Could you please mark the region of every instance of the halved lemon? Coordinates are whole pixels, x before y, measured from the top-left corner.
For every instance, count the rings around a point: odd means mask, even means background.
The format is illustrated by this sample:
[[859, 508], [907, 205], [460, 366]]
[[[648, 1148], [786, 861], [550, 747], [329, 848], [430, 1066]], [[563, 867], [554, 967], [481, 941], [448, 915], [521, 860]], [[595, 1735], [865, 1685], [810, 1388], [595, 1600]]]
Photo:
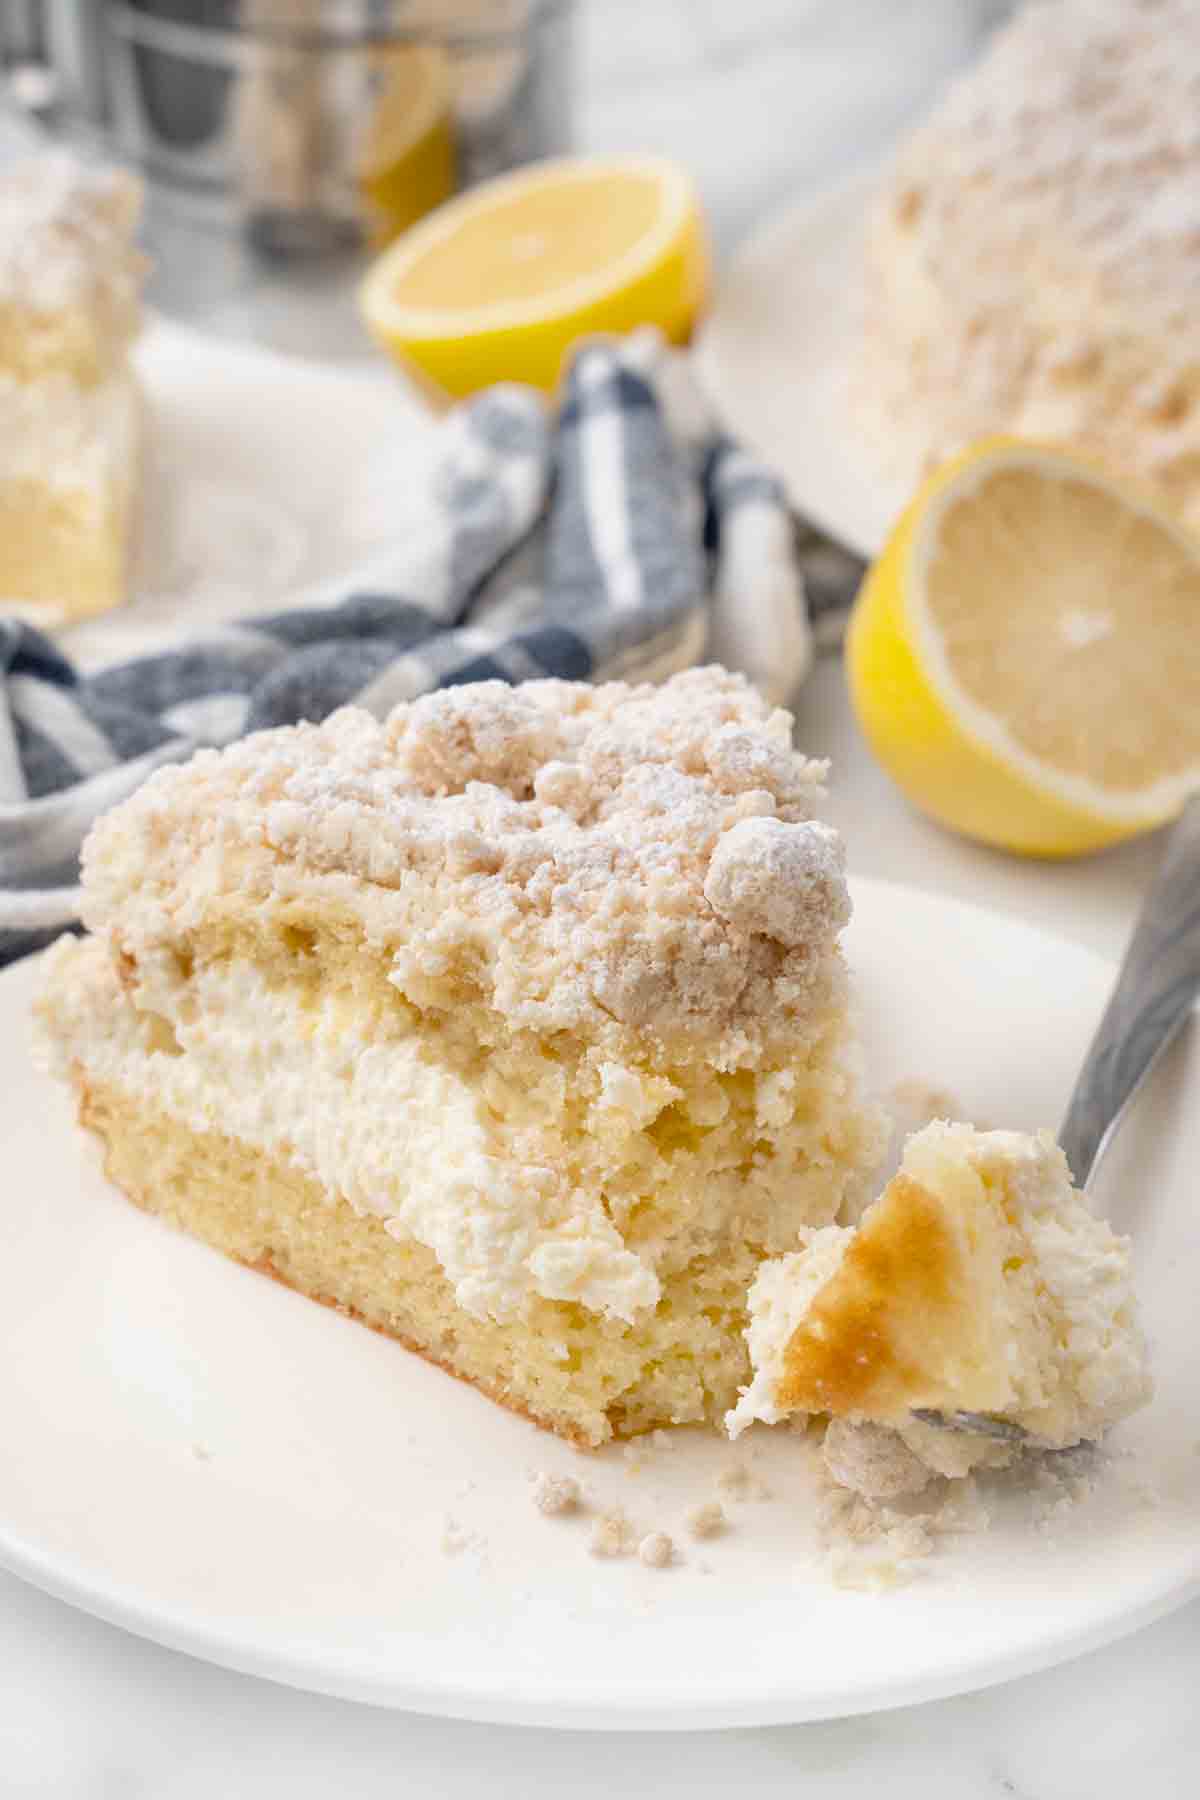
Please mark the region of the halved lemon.
[[1065, 453], [1011, 440], [990, 440], [974, 446], [932, 476], [909, 506], [865, 582], [852, 617], [847, 643], [848, 680], [859, 720], [879, 760], [914, 803], [949, 827], [990, 844], [1033, 855], [1064, 856], [1091, 851], [1166, 822], [1200, 783], [1200, 543], [1150, 499]]
[[370, 269], [360, 295], [368, 327], [386, 349], [451, 396], [462, 396], [503, 378], [552, 389], [571, 345], [596, 331], [620, 333], [651, 322], [672, 342], [687, 340], [702, 302], [708, 278], [707, 245], [696, 194], [687, 174], [669, 161], [639, 156], [600, 160], [566, 158], [537, 164], [486, 183], [448, 204], [403, 236]]
[[357, 161], [357, 181], [374, 242], [383, 244], [432, 211], [453, 193], [455, 182], [455, 147], [453, 129], [453, 86], [449, 55], [435, 45], [412, 45], [376, 51], [371, 66], [375, 100], [364, 126]]

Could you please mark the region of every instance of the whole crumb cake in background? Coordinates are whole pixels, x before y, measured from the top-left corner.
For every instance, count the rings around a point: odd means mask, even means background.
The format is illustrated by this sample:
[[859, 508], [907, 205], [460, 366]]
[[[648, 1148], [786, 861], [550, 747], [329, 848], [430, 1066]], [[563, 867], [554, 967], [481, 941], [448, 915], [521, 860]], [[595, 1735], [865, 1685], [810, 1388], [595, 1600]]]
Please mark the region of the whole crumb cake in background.
[[37, 623], [53, 626], [103, 611], [125, 600], [140, 436], [140, 400], [128, 353], [139, 324], [144, 261], [132, 242], [141, 202], [139, 185], [125, 173], [87, 170], [64, 154], [54, 153], [25, 160], [0, 174], [0, 612], [14, 608]]
[[40, 1019], [113, 1179], [135, 1202], [233, 1256], [378, 1327], [554, 1430], [586, 1446], [667, 1424], [721, 1420], [750, 1380], [746, 1295], [759, 1268], [850, 1208], [882, 1151], [884, 1125], [863, 1095], [838, 936], [849, 915], [840, 839], [812, 817], [825, 768], [792, 750], [790, 716], [768, 708], [742, 678], [711, 668], [681, 674], [661, 688], [540, 682], [457, 687], [400, 707], [382, 724], [360, 710], [252, 737], [156, 775], [94, 828], [83, 857], [85, 940], [62, 939], [48, 955]]
[[869, 222], [863, 288], [864, 325], [854, 358], [853, 393], [858, 420], [892, 473], [910, 486], [926, 470], [970, 440], [998, 431], [1069, 444], [1091, 452], [1112, 469], [1145, 478], [1189, 523], [1200, 523], [1200, 13], [1196, 0], [1058, 0], [1025, 7], [899, 152]]

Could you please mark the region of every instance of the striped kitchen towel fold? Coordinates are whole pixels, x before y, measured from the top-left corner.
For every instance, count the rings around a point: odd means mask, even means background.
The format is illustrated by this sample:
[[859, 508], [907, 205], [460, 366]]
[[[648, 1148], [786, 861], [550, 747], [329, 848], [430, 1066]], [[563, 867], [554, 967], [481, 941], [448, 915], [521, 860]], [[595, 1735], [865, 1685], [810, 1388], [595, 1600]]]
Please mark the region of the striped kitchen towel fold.
[[0, 617], [0, 963], [37, 947], [77, 921], [79, 848], [92, 822], [158, 767], [259, 729], [319, 718], [350, 702], [378, 715], [433, 688], [487, 679], [658, 679], [707, 655], [744, 671], [773, 698], [787, 699], [809, 667], [810, 639], [784, 495], [776, 480], [738, 447], [714, 433], [681, 365], [650, 333], [620, 343], [590, 343], [575, 359], [556, 418], [531, 390], [498, 386], [448, 415], [422, 492], [408, 508], [397, 544], [336, 585], [303, 594], [291, 608], [206, 630], [175, 647], [82, 675], [53, 642], [26, 624]]

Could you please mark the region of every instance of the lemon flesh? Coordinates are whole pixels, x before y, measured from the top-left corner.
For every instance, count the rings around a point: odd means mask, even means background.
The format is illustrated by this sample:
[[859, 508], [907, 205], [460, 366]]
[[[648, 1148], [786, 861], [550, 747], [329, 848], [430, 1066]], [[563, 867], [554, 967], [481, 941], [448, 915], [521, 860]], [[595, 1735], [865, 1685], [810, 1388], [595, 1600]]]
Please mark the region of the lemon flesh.
[[1154, 504], [1065, 454], [1005, 440], [973, 447], [930, 479], [904, 514], [856, 602], [847, 643], [848, 679], [857, 714], [877, 757], [913, 803], [959, 832], [996, 846], [1036, 855], [1063, 856], [1090, 851], [1164, 823], [1200, 783], [1200, 545]]
[[450, 396], [462, 396], [498, 380], [513, 379], [551, 390], [573, 343], [594, 332], [626, 332], [641, 324], [656, 324], [671, 342], [688, 338], [707, 289], [708, 252], [697, 200], [689, 179], [671, 163], [646, 157], [609, 160], [566, 159], [540, 164], [487, 183], [443, 207], [393, 245], [369, 272], [362, 290], [363, 313], [374, 336], [396, 359]]

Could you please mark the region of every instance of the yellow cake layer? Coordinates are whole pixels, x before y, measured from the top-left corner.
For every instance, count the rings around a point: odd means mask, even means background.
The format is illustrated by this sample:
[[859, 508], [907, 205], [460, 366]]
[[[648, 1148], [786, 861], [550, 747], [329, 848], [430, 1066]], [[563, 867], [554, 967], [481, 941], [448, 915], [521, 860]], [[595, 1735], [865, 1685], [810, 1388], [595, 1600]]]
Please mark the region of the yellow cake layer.
[[39, 625], [58, 625], [98, 614], [122, 603], [127, 593], [132, 483], [124, 473], [115, 473], [111, 481], [101, 487], [65, 488], [28, 475], [0, 483], [0, 607], [11, 607]]
[[[801, 1227], [830, 1221], [869, 1168], [878, 1148], [875, 1114], [863, 1106], [845, 1052], [846, 1022], [839, 1008], [814, 1025], [813, 1042], [788, 1070], [718, 1074], [700, 1069], [644, 1068], [597, 1059], [583, 1040], [517, 1031], [464, 992], [452, 1009], [420, 1012], [386, 979], [386, 965], [355, 937], [343, 942], [294, 925], [286, 931], [198, 932], [179, 951], [149, 967], [95, 938], [56, 946], [40, 1012], [75, 1079], [130, 1112], [157, 1115], [186, 1137], [233, 1133], [239, 1158], [295, 1173], [312, 1195], [340, 1196], [337, 1210], [366, 1215], [370, 1242], [389, 1265], [394, 1245], [424, 1233], [421, 1268], [432, 1269], [462, 1332], [471, 1335], [515, 1310], [558, 1384], [575, 1370], [557, 1360], [567, 1299], [568, 1314], [590, 1319], [618, 1390], [638, 1382], [647, 1331], [654, 1342], [667, 1319], [708, 1370], [724, 1361], [744, 1379], [743, 1294], [762, 1257], [794, 1243]], [[543, 1233], [525, 1240], [525, 1266], [545, 1269], [541, 1279], [517, 1271], [485, 1288], [489, 1253], [461, 1247], [462, 1230], [533, 1231], [528, 1219], [500, 1211], [502, 1191], [537, 1170], [548, 1205]], [[570, 1288], [553, 1253], [589, 1244], [588, 1272], [615, 1256], [619, 1279]], [[707, 1416], [692, 1372], [668, 1404], [682, 1419]], [[453, 1194], [475, 1132], [481, 1135], [480, 1189]], [[439, 1269], [438, 1247], [451, 1275], [478, 1297], [468, 1311]], [[376, 1322], [369, 1300], [334, 1286], [329, 1293]], [[634, 1296], [634, 1325], [614, 1316], [627, 1292]], [[302, 1290], [325, 1292], [320, 1257]], [[639, 1297], [659, 1284], [655, 1326]], [[609, 1352], [628, 1338], [635, 1361], [614, 1363]], [[592, 1396], [580, 1434], [600, 1431]], [[260, 1246], [230, 1252], [252, 1262], [267, 1252]], [[221, 1204], [245, 1205], [244, 1184]], [[425, 1347], [429, 1339], [406, 1327], [398, 1332]], [[231, 1248], [199, 1224], [198, 1234]]]
[[491, 1398], [588, 1447], [669, 1424], [718, 1421], [750, 1376], [744, 1333], [746, 1293], [759, 1259], [749, 1247], [730, 1247], [667, 1278], [658, 1308], [635, 1328], [572, 1304], [535, 1299], [524, 1318], [503, 1323], [479, 1320], [461, 1310], [431, 1251], [412, 1240], [396, 1241], [378, 1218], [361, 1215], [282, 1160], [214, 1133], [193, 1133], [159, 1111], [80, 1080], [80, 1117], [104, 1144], [106, 1173], [136, 1205], [312, 1298], [351, 1314], [478, 1387]]
[[0, 607], [13, 608], [42, 625], [53, 626], [97, 614], [127, 598], [134, 502], [140, 459], [142, 401], [134, 375], [125, 368], [100, 385], [85, 388], [63, 374], [32, 382], [19, 382], [0, 375]]

